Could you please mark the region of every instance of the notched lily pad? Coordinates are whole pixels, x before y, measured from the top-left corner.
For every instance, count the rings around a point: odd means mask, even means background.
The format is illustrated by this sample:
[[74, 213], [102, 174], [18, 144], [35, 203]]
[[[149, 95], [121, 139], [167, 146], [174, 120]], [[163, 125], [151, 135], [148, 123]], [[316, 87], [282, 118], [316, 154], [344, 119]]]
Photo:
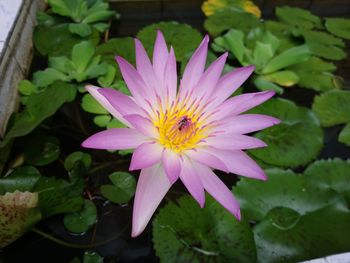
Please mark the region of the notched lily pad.
[[162, 262], [192, 262], [196, 263], [203, 262], [256, 262], [255, 245], [253, 239], [251, 230], [247, 221], [238, 221], [227, 211], [211, 198], [206, 197], [206, 206], [202, 210], [195, 201], [190, 196], [183, 196], [175, 203], [171, 202], [161, 209], [159, 213], [155, 218], [153, 222], [153, 242], [156, 253], [160, 258]]
[[1, 224], [0, 233], [0, 249], [6, 246], [18, 238], [33, 226], [41, 219], [41, 215], [38, 209], [38, 194], [36, 193], [16, 191], [12, 193], [8, 193], [0, 196], [0, 226]]
[[82, 210], [73, 213], [67, 214], [65, 216], [63, 221], [65, 226], [70, 232], [77, 233], [82, 233], [88, 231], [92, 225], [93, 226], [96, 222], [97, 218], [97, 210], [95, 205], [92, 201], [88, 200], [85, 200], [84, 203]]
[[115, 172], [108, 176], [114, 185], [102, 185], [101, 188], [101, 192], [103, 196], [113, 202], [120, 204], [127, 203], [134, 195], [136, 188], [136, 181], [134, 177], [130, 174], [125, 172]]

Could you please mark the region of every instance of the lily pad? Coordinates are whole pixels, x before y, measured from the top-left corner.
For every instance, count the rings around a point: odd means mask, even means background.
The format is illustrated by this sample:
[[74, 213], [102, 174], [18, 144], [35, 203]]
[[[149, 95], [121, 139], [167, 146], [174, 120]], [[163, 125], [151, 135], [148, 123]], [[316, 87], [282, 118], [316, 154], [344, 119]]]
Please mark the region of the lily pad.
[[142, 42], [149, 54], [153, 54], [153, 48], [156, 37], [157, 30], [161, 30], [167, 43], [168, 47], [173, 46], [177, 61], [186, 61], [186, 55], [194, 51], [198, 46], [202, 39], [202, 36], [199, 31], [193, 28], [187, 24], [183, 24], [175, 22], [161, 22], [159, 23], [153, 24], [142, 29], [138, 32], [137, 37]]
[[254, 28], [258, 28], [262, 27], [262, 23], [258, 19], [257, 17], [252, 14], [246, 13], [238, 10], [230, 9], [223, 9], [225, 10], [220, 10], [215, 13], [206, 19], [204, 23], [204, 28], [213, 36], [217, 36], [229, 29], [237, 29], [242, 31], [247, 32]]
[[86, 153], [78, 151], [72, 153], [65, 159], [64, 166], [67, 171], [69, 171], [73, 169], [76, 162], [81, 161], [84, 165], [87, 170], [91, 165], [92, 159], [90, 155]]
[[153, 222], [153, 242], [156, 253], [160, 258], [161, 262], [191, 262], [195, 263], [204, 262], [256, 262], [255, 246], [251, 230], [247, 221], [243, 220], [239, 222], [228, 212], [211, 198], [206, 198], [206, 206], [202, 210], [195, 201], [190, 196], [183, 196], [175, 203], [171, 202], [161, 209], [159, 213], [155, 218]]
[[121, 204], [123, 203], [127, 203], [134, 195], [136, 188], [136, 181], [134, 177], [130, 174], [125, 172], [115, 172], [110, 175], [109, 174], [109, 179], [112, 181], [113, 185], [102, 185], [101, 188], [101, 192], [103, 196], [113, 202]]
[[305, 177], [296, 174], [289, 170], [283, 170], [275, 168], [266, 170], [266, 172], [268, 179], [266, 182], [246, 178], [242, 178], [233, 189], [234, 194], [238, 199], [242, 209], [249, 219], [257, 221], [262, 221], [269, 211], [276, 207], [284, 207], [292, 209], [301, 215], [303, 215], [321, 208], [333, 203], [343, 203], [344, 201], [338, 193], [330, 189], [323, 189], [315, 185], [310, 184]]
[[268, 164], [284, 167], [295, 167], [307, 164], [307, 163], [316, 158], [323, 145], [323, 132], [319, 125], [317, 118], [311, 111], [306, 108], [297, 106], [294, 102], [283, 99], [272, 99], [250, 111], [252, 113], [264, 114], [273, 116], [278, 118], [282, 121], [280, 124], [257, 133], [256, 137], [265, 141], [268, 146], [269, 147], [248, 151], [253, 155]]
[[12, 193], [8, 193], [0, 196], [0, 222], [1, 226], [0, 231], [0, 248], [3, 248], [18, 238], [32, 227], [41, 219], [41, 215], [38, 209], [38, 194], [36, 193], [16, 191]]
[[316, 114], [320, 120], [322, 126], [327, 127], [339, 124], [343, 124], [349, 122], [350, 122], [350, 91], [342, 90], [333, 90], [328, 92], [327, 92], [315, 97], [312, 107], [312, 109]]
[[[254, 227], [254, 235], [257, 248], [258, 262], [270, 263], [271, 262], [297, 262], [339, 253], [349, 251], [350, 247], [350, 213], [346, 206], [339, 204], [334, 204], [309, 213], [298, 218], [296, 212], [290, 210], [287, 212], [285, 208], [277, 208], [268, 215], [265, 220]], [[279, 223], [287, 220], [295, 222], [288, 228], [281, 228]]]
[[83, 233], [87, 231], [96, 223], [97, 217], [97, 210], [95, 205], [92, 201], [88, 200], [85, 200], [84, 203], [82, 210], [73, 213], [67, 214], [65, 216], [63, 221], [65, 226], [70, 232], [77, 233]]
[[341, 37], [349, 40], [350, 38], [350, 19], [342, 18], [326, 18], [326, 20], [325, 25], [327, 30], [331, 33], [339, 37]]

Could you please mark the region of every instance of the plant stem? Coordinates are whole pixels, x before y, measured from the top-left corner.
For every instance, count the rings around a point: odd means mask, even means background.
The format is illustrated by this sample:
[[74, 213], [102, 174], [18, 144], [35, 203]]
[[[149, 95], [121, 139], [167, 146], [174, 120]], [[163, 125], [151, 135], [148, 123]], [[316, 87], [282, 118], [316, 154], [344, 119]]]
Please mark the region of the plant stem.
[[55, 237], [36, 228], [32, 228], [31, 230], [35, 233], [42, 236], [47, 239], [60, 245], [71, 248], [84, 249], [88, 249], [102, 246], [120, 237], [129, 226], [129, 224], [126, 224], [120, 232], [109, 238], [100, 242], [93, 243], [87, 244], [76, 244], [65, 241]]

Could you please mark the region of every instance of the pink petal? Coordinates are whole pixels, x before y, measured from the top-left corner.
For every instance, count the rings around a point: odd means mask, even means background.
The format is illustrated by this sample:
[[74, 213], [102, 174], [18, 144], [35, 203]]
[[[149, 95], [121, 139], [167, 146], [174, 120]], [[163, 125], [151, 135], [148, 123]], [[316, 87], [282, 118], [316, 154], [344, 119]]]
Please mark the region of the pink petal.
[[150, 137], [154, 138], [158, 137], [158, 131], [149, 119], [136, 114], [132, 114], [128, 115], [124, 115], [123, 118], [125, 118], [128, 122], [132, 124], [133, 127], [145, 135]]
[[226, 52], [214, 61], [206, 70], [200, 79], [198, 83], [195, 88], [196, 96], [200, 97], [204, 94], [208, 95], [209, 98], [212, 91], [216, 86], [219, 80], [226, 61], [228, 54], [227, 52]]
[[211, 169], [202, 165], [198, 164], [196, 167], [202, 183], [206, 191], [212, 196], [224, 207], [231, 213], [239, 220], [241, 219], [239, 203], [237, 201], [234, 197], [232, 193], [226, 186], [215, 174]]
[[206, 35], [199, 46], [193, 54], [186, 67], [184, 71], [183, 77], [181, 81], [181, 89], [180, 91], [183, 96], [187, 91], [189, 91], [193, 89], [193, 88], [198, 82], [203, 73], [205, 66], [207, 54], [209, 39], [208, 35]]
[[210, 116], [210, 120], [215, 119], [222, 119], [231, 116], [237, 115], [250, 109], [256, 106], [261, 104], [271, 98], [275, 93], [274, 91], [261, 91], [263, 92], [252, 93], [248, 93], [240, 95], [230, 98], [217, 108], [218, 112]]
[[137, 70], [144, 81], [148, 87], [147, 91], [148, 90], [152, 89], [156, 93], [161, 96], [163, 96], [162, 91], [160, 88], [160, 86], [152, 65], [146, 51], [143, 46], [141, 42], [137, 39], [135, 39], [136, 64]]
[[132, 238], [140, 235], [145, 228], [150, 219], [163, 198], [171, 186], [171, 184], [160, 165], [156, 165], [149, 168], [142, 169], [138, 180], [137, 187], [135, 195], [133, 211], [132, 230]]
[[280, 123], [280, 120], [270, 116], [258, 114], [242, 114], [244, 115], [233, 116], [235, 117], [224, 119], [227, 121], [218, 129], [221, 129], [227, 133], [231, 133], [244, 134], [253, 132], [267, 128], [277, 124]]
[[211, 147], [210, 149], [208, 146], [208, 152], [215, 156], [224, 162], [230, 172], [239, 175], [251, 178], [262, 180], [267, 180], [266, 176], [263, 170], [258, 166], [254, 160], [250, 158], [247, 154], [242, 151], [238, 150], [231, 151], [227, 150], [218, 149]]
[[178, 154], [171, 150], [165, 148], [162, 155], [162, 160], [165, 172], [169, 179], [171, 183], [173, 183], [177, 180], [179, 176], [181, 171], [181, 167], [180, 160]]
[[166, 64], [164, 76], [164, 86], [166, 90], [166, 94], [168, 95], [169, 99], [169, 103], [170, 103], [175, 100], [177, 91], [177, 69], [176, 60], [173, 48], [171, 47], [169, 56]]
[[130, 171], [135, 170], [146, 168], [152, 166], [160, 161], [162, 156], [163, 148], [162, 146], [155, 142], [145, 142], [136, 148], [132, 156], [130, 165], [129, 169]]
[[82, 144], [82, 147], [88, 148], [101, 149], [113, 150], [132, 149], [137, 147], [145, 141], [146, 137], [136, 130], [129, 128], [112, 128], [95, 134], [86, 139]]
[[219, 81], [212, 95], [216, 97], [217, 106], [218, 105], [234, 93], [249, 77], [253, 72], [255, 68], [254, 66], [246, 66], [248, 67], [243, 67], [236, 69], [235, 70], [224, 75]]
[[154, 47], [153, 54], [153, 66], [156, 76], [157, 76], [160, 83], [163, 83], [164, 79], [164, 75], [165, 69], [169, 59], [168, 56], [169, 55], [167, 46], [163, 35], [161, 31], [157, 30], [157, 35]]
[[128, 96], [114, 89], [108, 88], [101, 88], [97, 90], [119, 113], [123, 115], [130, 114], [134, 114], [145, 115], [145, 114], [135, 102]]
[[193, 165], [189, 159], [188, 161], [187, 157], [183, 158], [183, 162], [181, 164], [181, 169], [180, 178], [183, 183], [190, 193], [203, 209], [204, 206], [205, 200], [205, 195], [203, 187], [200, 179]]
[[118, 64], [124, 80], [126, 83], [131, 93], [135, 99], [137, 103], [138, 104], [145, 109], [149, 109], [149, 104], [148, 106], [145, 100], [146, 99], [150, 99], [154, 98], [154, 94], [148, 91], [147, 92], [147, 87], [145, 83], [139, 74], [133, 66], [124, 59], [118, 56], [117, 55], [116, 60]]
[[122, 114], [110, 103], [108, 99], [107, 99], [102, 95], [101, 95], [99, 91], [103, 88], [100, 88], [95, 86], [89, 85], [85, 87], [88, 92], [102, 105], [105, 109], [124, 124], [128, 126], [130, 125], [126, 120], [122, 118]]
[[223, 161], [218, 158], [210, 153], [211, 152], [206, 151], [204, 147], [198, 147], [198, 148], [185, 151], [184, 153], [190, 158], [198, 162], [208, 166], [214, 169], [222, 170], [223, 171], [228, 172], [228, 169]]
[[210, 137], [205, 140], [204, 145], [212, 146], [216, 148], [229, 150], [250, 149], [264, 147], [268, 146], [264, 143], [264, 142], [257, 138], [249, 136], [237, 134], [226, 134], [224, 135], [219, 135], [214, 137]]

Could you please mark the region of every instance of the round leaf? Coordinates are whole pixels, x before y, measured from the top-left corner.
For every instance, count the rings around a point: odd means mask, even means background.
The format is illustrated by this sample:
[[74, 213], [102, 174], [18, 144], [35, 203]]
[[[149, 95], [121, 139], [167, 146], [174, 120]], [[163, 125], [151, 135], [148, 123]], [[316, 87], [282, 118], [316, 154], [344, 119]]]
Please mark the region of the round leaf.
[[233, 189], [234, 194], [239, 200], [242, 209], [247, 215], [248, 219], [261, 220], [267, 215], [269, 211], [276, 207], [284, 207], [292, 209], [302, 215], [326, 206], [335, 202], [340, 202], [341, 204], [344, 200], [335, 191], [327, 189], [323, 189], [311, 184], [303, 177], [293, 173], [291, 170], [271, 169], [266, 170], [268, 181], [259, 181], [251, 179], [243, 178], [238, 183]]
[[121, 204], [123, 203], [127, 203], [133, 196], [135, 192], [136, 186], [136, 181], [134, 177], [130, 174], [125, 172], [115, 172], [108, 176], [114, 185], [102, 185], [101, 188], [101, 192], [103, 196], [113, 202]]
[[191, 196], [183, 196], [175, 203], [170, 203], [160, 210], [153, 222], [153, 242], [156, 253], [160, 258], [162, 262], [172, 263], [173, 262], [191, 262], [195, 263], [204, 262], [256, 262], [255, 246], [251, 230], [247, 221], [238, 221], [228, 212], [211, 198], [207, 198], [207, 202], [205, 208], [201, 209]]
[[85, 200], [83, 209], [80, 211], [68, 214], [65, 215], [64, 220], [64, 224], [67, 229], [71, 232], [76, 233], [81, 233], [85, 232], [89, 230], [91, 226], [95, 224], [97, 217], [97, 210], [95, 205], [92, 201], [88, 200]]
[[68, 171], [72, 170], [76, 162], [81, 161], [87, 169], [91, 166], [91, 164], [92, 160], [90, 155], [86, 153], [78, 151], [72, 153], [65, 159], [64, 166], [67, 171]]
[[284, 99], [273, 99], [256, 108], [250, 112], [270, 115], [279, 118], [282, 122], [278, 125], [257, 133], [256, 137], [264, 140], [269, 147], [248, 151], [253, 155], [266, 163], [283, 167], [295, 167], [306, 164], [315, 158], [316, 158], [323, 145], [323, 130], [318, 126], [318, 121], [314, 114], [308, 109], [298, 106], [292, 102]]
[[340, 90], [333, 90], [328, 92], [327, 92], [315, 97], [312, 107], [313, 110], [316, 114], [320, 120], [322, 126], [328, 127], [339, 124], [350, 122], [350, 91]]

